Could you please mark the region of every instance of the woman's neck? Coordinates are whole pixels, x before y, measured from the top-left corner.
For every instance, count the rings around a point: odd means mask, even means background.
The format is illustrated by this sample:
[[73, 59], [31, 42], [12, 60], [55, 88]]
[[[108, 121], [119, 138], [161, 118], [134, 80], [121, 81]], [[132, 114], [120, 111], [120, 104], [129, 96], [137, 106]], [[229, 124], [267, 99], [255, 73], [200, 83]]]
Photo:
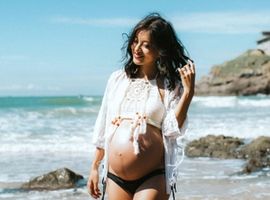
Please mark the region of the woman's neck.
[[151, 67], [147, 67], [141, 66], [139, 68], [138, 74], [138, 78], [143, 78], [147, 80], [151, 80], [156, 78], [158, 73], [158, 71], [155, 66]]

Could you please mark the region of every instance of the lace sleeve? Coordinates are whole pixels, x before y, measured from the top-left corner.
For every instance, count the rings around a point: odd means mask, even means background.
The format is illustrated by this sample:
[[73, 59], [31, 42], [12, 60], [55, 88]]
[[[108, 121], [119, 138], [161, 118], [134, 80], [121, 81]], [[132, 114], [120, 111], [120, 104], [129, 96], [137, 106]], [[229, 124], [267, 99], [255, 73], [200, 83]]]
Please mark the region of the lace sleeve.
[[166, 100], [165, 102], [167, 105], [166, 113], [162, 124], [162, 131], [165, 136], [175, 137], [175, 138], [179, 136], [183, 136], [186, 132], [188, 124], [188, 116], [186, 116], [186, 118], [181, 128], [179, 128], [175, 113], [175, 108], [180, 99], [182, 92], [180, 89], [180, 86], [178, 86], [172, 91], [167, 91], [167, 95], [165, 95]]
[[107, 111], [110, 88], [111, 88], [111, 84], [113, 84], [113, 81], [116, 76], [119, 75], [120, 71], [115, 71], [117, 72], [112, 73], [107, 82], [104, 94], [102, 100], [101, 106], [99, 110], [98, 117], [97, 115], [96, 121], [94, 127], [93, 135], [92, 140], [92, 144], [97, 147], [102, 148], [104, 148], [105, 142], [105, 132], [107, 124], [106, 123], [107, 115]]
[[106, 119], [107, 110], [108, 86], [108, 82], [102, 99], [102, 101], [101, 106], [98, 113], [94, 127], [93, 136], [92, 142], [94, 146], [101, 148], [104, 148], [105, 137]]

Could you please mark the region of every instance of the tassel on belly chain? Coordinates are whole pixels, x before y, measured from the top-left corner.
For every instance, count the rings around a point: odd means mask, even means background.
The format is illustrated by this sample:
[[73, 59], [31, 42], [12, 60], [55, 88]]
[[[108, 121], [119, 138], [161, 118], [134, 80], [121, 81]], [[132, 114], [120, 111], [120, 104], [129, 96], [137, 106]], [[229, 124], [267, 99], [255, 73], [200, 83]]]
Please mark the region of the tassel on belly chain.
[[134, 153], [137, 154], [140, 152], [139, 147], [138, 141], [140, 133], [141, 134], [145, 134], [146, 132], [146, 126], [147, 128], [146, 121], [146, 117], [145, 115], [141, 115], [137, 112], [134, 118], [131, 123], [130, 130], [130, 132], [133, 138], [133, 141]]

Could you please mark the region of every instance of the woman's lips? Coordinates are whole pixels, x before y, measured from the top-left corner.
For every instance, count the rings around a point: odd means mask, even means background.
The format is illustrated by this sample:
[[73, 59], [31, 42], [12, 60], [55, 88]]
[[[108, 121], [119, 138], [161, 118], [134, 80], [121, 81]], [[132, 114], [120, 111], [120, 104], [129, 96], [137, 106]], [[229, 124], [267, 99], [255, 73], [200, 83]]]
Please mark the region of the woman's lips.
[[139, 59], [143, 58], [143, 55], [134, 54], [133, 56], [137, 59]]

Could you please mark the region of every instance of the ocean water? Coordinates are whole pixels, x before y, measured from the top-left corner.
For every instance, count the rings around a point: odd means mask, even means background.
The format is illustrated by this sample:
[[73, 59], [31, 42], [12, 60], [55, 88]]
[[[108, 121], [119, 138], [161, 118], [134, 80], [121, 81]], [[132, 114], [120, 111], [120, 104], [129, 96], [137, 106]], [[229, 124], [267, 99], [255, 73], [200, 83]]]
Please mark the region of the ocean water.
[[[15, 189], [24, 182], [34, 177], [62, 167], [67, 167], [87, 178], [94, 150], [91, 141], [94, 123], [98, 112], [102, 97], [98, 96], [75, 96], [73, 97], [0, 97], [0, 199], [91, 199], [87, 193], [86, 187], [75, 189], [46, 192], [25, 192]], [[220, 135], [220, 134], [242, 138], [248, 141], [262, 135], [270, 136], [270, 96], [259, 95], [247, 97], [194, 97], [189, 110], [189, 129], [186, 137], [186, 142], [209, 134]], [[269, 169], [250, 175], [237, 175], [245, 162], [241, 160], [223, 160], [204, 158], [185, 158], [180, 170], [181, 174], [179, 181], [177, 199], [270, 199], [270, 174]]]

